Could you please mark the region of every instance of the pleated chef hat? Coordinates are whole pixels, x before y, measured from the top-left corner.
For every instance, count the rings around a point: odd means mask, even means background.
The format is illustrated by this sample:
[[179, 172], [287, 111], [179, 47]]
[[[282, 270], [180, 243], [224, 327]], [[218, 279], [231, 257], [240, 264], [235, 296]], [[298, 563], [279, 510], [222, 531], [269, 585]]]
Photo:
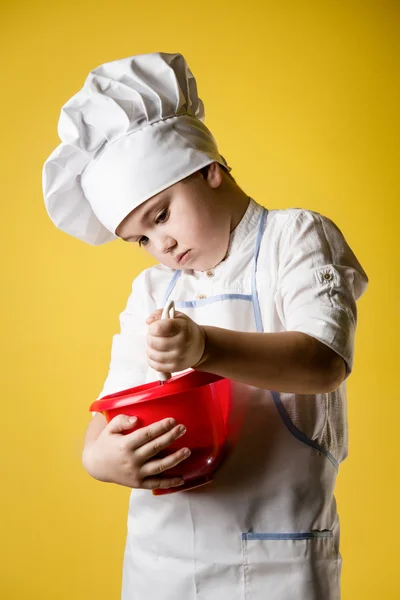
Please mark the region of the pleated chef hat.
[[46, 208], [50, 217], [58, 228], [90, 244], [99, 245], [116, 238], [115, 230], [125, 217], [135, 208], [156, 194], [214, 161], [231, 170], [218, 151], [215, 139], [204, 123], [204, 106], [197, 94], [196, 81], [182, 54], [153, 53], [130, 57], [101, 65], [89, 74], [82, 89], [62, 107], [57, 131], [62, 142], [52, 153], [43, 166], [43, 189]]

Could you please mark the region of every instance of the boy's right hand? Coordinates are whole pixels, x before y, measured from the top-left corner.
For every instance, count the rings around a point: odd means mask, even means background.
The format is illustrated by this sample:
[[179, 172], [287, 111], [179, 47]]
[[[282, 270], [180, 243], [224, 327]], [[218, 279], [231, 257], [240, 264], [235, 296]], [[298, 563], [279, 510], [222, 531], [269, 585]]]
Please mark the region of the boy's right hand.
[[86, 446], [83, 452], [82, 461], [85, 468], [92, 477], [104, 482], [111, 482], [133, 488], [152, 489], [177, 487], [185, 482], [179, 477], [168, 478], [159, 476], [165, 471], [177, 465], [189, 456], [190, 452], [187, 448], [183, 448], [168, 456], [161, 458], [152, 458], [165, 449], [175, 440], [183, 435], [186, 431], [183, 425], [176, 425], [175, 420], [169, 418], [135, 430], [127, 434], [123, 432], [132, 429], [137, 421], [129, 421], [130, 417], [123, 415], [118, 415], [109, 422], [100, 433], [97, 439]]

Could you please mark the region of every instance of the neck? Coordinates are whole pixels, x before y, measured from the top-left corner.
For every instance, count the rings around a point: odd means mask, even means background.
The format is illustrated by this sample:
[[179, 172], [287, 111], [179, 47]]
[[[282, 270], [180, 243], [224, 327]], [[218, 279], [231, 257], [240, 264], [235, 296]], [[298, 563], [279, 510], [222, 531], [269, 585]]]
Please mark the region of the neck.
[[232, 190], [229, 196], [229, 207], [231, 215], [230, 230], [231, 234], [234, 229], [235, 229], [242, 219], [249, 205], [250, 199], [248, 195], [236, 185], [236, 190]]

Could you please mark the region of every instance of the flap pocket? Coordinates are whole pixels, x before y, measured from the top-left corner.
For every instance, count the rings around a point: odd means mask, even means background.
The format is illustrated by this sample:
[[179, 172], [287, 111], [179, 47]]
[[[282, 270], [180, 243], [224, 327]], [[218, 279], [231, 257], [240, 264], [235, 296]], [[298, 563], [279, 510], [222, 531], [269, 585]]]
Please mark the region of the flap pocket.
[[297, 533], [242, 533], [242, 545], [245, 582], [245, 600], [258, 600], [262, 598], [268, 598], [272, 600], [340, 600], [340, 579], [341, 559], [335, 548], [335, 543], [332, 531], [325, 530]]

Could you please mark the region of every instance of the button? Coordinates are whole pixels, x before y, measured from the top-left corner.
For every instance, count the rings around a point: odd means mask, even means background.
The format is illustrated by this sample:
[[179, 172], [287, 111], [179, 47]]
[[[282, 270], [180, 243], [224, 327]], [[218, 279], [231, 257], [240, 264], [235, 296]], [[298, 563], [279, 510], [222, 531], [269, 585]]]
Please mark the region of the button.
[[212, 277], [214, 276], [214, 272], [211, 270], [210, 270], [206, 272], [206, 274], [208, 277]]
[[207, 297], [206, 295], [202, 294], [201, 293], [198, 297], [198, 299], [203, 300], [201, 299], [206, 299]]
[[330, 272], [325, 272], [323, 275], [324, 280], [329, 281], [331, 281], [333, 278], [333, 274]]

